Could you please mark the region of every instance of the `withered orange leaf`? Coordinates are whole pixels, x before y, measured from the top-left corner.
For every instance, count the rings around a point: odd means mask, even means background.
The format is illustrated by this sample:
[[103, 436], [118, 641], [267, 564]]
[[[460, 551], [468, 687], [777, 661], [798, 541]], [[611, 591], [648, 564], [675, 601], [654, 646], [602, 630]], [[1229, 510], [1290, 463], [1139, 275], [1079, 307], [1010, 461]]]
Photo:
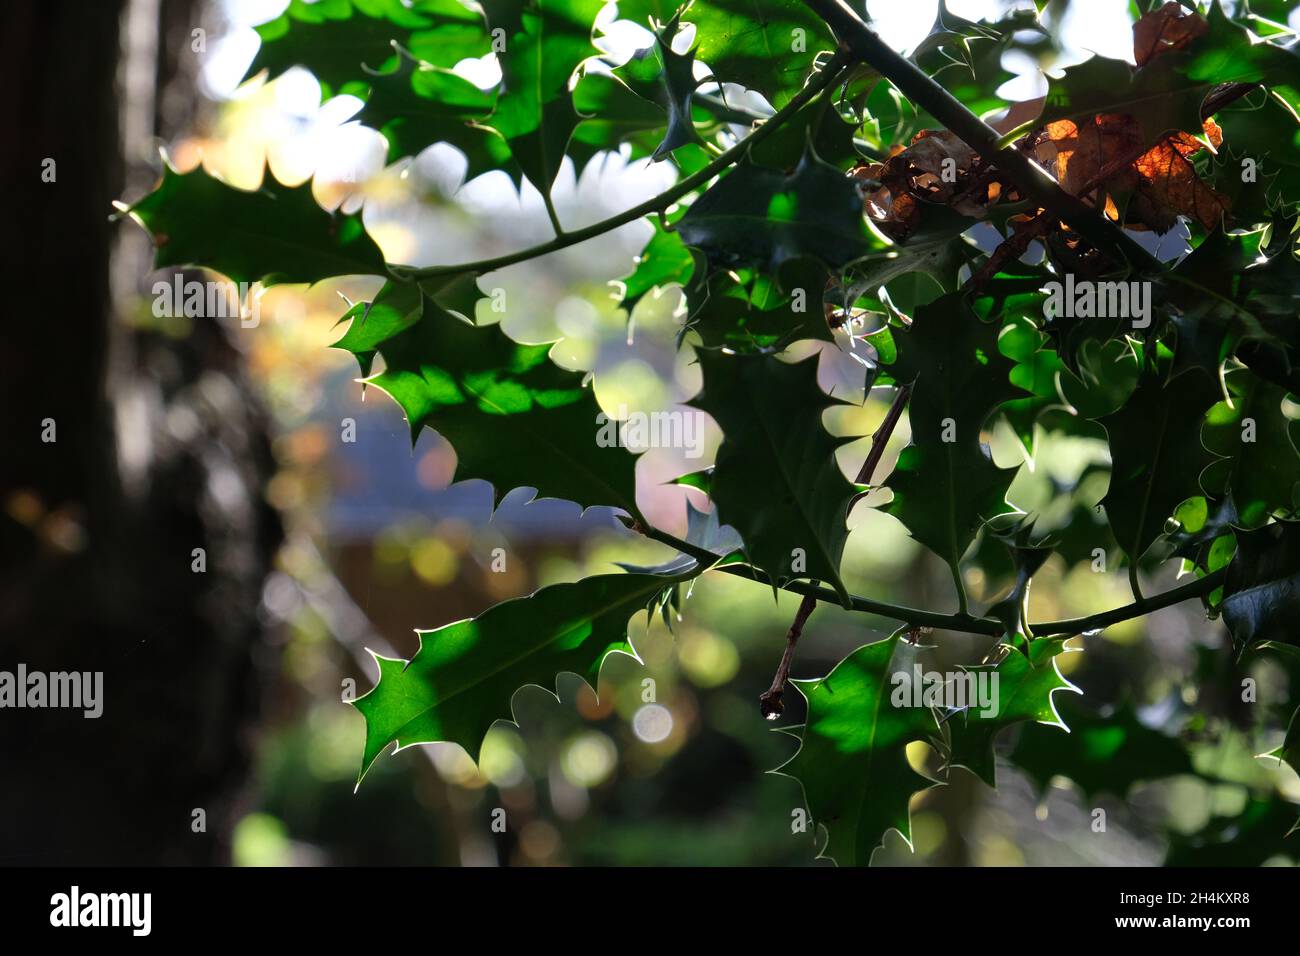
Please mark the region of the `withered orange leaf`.
[[1051, 172], [1065, 190], [1074, 195], [1083, 195], [1104, 182], [1113, 189], [1130, 189], [1134, 184], [1130, 164], [1143, 148], [1140, 125], [1127, 114], [1100, 114], [1080, 121], [1065, 119], [1050, 123], [1044, 128], [1033, 149], [1035, 159]]
[[[1188, 133], [1178, 133], [1162, 138], [1156, 145], [1146, 149], [1137, 120], [1126, 114], [1100, 114], [1085, 120], [1060, 120], [1046, 125], [1033, 145], [1033, 153], [1038, 162], [1048, 169], [1068, 193], [1092, 199], [1103, 206], [1107, 216], [1114, 220], [1120, 216], [1113, 195], [1137, 191], [1125, 225], [1167, 232], [1180, 214], [1194, 218], [1208, 229], [1217, 226], [1228, 207], [1227, 199], [1202, 182], [1189, 158], [1204, 147], [1204, 143]], [[1216, 148], [1222, 141], [1222, 132], [1212, 119], [1203, 124], [1207, 141]]]
[[1133, 25], [1135, 62], [1139, 68], [1163, 53], [1184, 48], [1208, 31], [1208, 23], [1203, 17], [1194, 13], [1189, 15], [1181, 4], [1171, 0], [1161, 7], [1140, 17]]
[[1139, 212], [1148, 225], [1160, 232], [1167, 231], [1176, 215], [1185, 215], [1196, 220], [1209, 231], [1217, 228], [1229, 210], [1229, 200], [1199, 178], [1189, 156], [1202, 146], [1197, 140], [1185, 134], [1163, 140], [1137, 160], [1134, 166], [1140, 177], [1139, 198], [1150, 202], [1150, 208], [1145, 208], [1139, 203]]

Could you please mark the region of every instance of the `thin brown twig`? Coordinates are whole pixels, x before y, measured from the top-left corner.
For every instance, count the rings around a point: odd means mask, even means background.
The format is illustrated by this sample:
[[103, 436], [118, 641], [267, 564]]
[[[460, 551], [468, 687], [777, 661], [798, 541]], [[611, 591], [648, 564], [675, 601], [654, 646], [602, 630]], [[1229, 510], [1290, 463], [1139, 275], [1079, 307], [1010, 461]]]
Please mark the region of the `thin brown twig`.
[[[1120, 607], [1079, 618], [1029, 624], [1030, 629], [1038, 638], [1088, 633], [1191, 599], [1204, 596], [1225, 584], [1226, 566], [1180, 587]], [[994, 618], [977, 618], [967, 614], [946, 614], [898, 605], [850, 594], [850, 610], [876, 615], [910, 625], [965, 633], [998, 636], [1005, 632], [1005, 624]], [[719, 563], [719, 556], [651, 526], [645, 526], [624, 515], [618, 519], [628, 528], [695, 558], [701, 567], [770, 586], [770, 579], [765, 572], [741, 562]], [[781, 589], [835, 604], [841, 600], [834, 590], [804, 580], [790, 579], [778, 585]]]
[[766, 719], [773, 720], [784, 712], [783, 697], [784, 687], [789, 675], [795, 648], [807, 620], [818, 604], [817, 598], [811, 595], [805, 595], [787, 634], [787, 643], [772, 683], [768, 690], [760, 696], [760, 711]]
[[[817, 597], [811, 594], [805, 594], [787, 634], [787, 643], [771, 685], [760, 697], [760, 711], [766, 719], [774, 719], [783, 712], [783, 692], [790, 670], [796, 645], [802, 633], [803, 626], [817, 605]], [[872, 444], [867, 457], [857, 477], [857, 484], [868, 484], [877, 468], [885, 447], [899, 420], [911, 394], [911, 384], [904, 384], [899, 386], [886, 416], [872, 437]], [[862, 492], [853, 499], [855, 503], [866, 492]]]
[[[887, 443], [899, 421], [911, 395], [912, 384], [900, 384], [891, 405], [880, 425], [873, 435], [870, 450], [856, 478], [856, 483], [860, 485], [869, 485], [882, 457]], [[854, 499], [854, 503], [869, 492], [862, 491]]]

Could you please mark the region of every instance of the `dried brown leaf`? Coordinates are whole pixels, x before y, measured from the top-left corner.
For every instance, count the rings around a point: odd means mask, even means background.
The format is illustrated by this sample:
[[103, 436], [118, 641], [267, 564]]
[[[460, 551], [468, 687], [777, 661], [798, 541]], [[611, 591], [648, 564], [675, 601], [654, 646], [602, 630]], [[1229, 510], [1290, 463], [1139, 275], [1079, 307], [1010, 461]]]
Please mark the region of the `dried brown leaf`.
[[1152, 59], [1166, 52], [1183, 49], [1208, 31], [1208, 22], [1198, 14], [1189, 14], [1181, 4], [1172, 0], [1161, 7], [1140, 17], [1133, 25], [1135, 62], [1138, 67], [1142, 67]]

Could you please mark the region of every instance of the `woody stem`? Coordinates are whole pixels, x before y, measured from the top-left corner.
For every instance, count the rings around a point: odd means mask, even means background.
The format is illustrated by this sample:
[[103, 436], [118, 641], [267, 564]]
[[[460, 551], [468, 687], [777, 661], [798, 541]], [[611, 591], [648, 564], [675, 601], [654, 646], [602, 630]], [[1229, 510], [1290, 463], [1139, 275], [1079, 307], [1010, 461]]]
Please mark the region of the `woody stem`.
[[804, 595], [795, 617], [787, 633], [787, 643], [772, 683], [768, 690], [760, 696], [760, 709], [765, 719], [774, 719], [784, 711], [783, 698], [784, 687], [788, 677], [796, 645], [801, 635], [803, 626], [817, 605], [817, 597], [810, 595]]

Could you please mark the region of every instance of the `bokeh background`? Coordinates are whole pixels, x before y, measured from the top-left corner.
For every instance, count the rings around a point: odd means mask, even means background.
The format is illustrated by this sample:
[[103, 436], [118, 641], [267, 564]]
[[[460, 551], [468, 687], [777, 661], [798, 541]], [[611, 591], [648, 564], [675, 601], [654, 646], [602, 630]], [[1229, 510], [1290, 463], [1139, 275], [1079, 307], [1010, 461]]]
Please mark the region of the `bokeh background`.
[[[526, 687], [514, 697], [515, 724], [496, 724], [477, 767], [457, 745], [420, 746], [381, 759], [355, 793], [364, 721], [342, 698], [369, 690], [377, 672], [368, 652], [410, 657], [417, 635], [545, 585], [667, 557], [668, 551], [625, 532], [609, 511], [534, 499], [531, 489], [510, 489], [496, 508], [484, 482], [453, 483], [455, 451], [428, 429], [413, 444], [397, 404], [360, 384], [352, 355], [331, 348], [348, 305], [378, 291], [375, 279], [265, 290], [255, 329], [216, 319], [154, 316], [148, 243], [125, 219], [105, 239], [110, 251], [111, 336], [132, 342], [130, 367], [107, 377], [117, 472], [128, 478], [163, 447], [213, 444], [205, 454], [234, 462], [174, 491], [207, 502], [212, 540], [248, 539], [255, 554], [229, 573], [242, 584], [204, 595], [218, 637], [231, 616], [245, 618], [235, 653], [248, 662], [198, 707], [238, 710], [221, 732], [234, 741], [219, 773], [194, 785], [226, 794], [208, 817], [211, 839], [196, 858], [182, 819], [170, 837], [138, 824], [138, 859], [268, 865], [815, 865], [820, 837], [799, 822], [799, 784], [772, 771], [792, 755], [797, 741], [760, 718], [757, 697], [769, 684], [798, 600], [721, 574], [698, 580], [672, 629], [659, 619], [632, 624], [640, 661], [611, 659], [596, 690], [565, 674], [554, 690]], [[1193, 604], [1075, 640], [1084, 653], [1063, 655], [1061, 668], [1086, 694], [1060, 703], [1068, 721], [1096, 731], [1065, 746], [1044, 726], [1006, 736], [1029, 772], [1003, 761], [996, 792], [963, 771], [914, 799], [914, 849], [892, 831], [875, 862], [904, 865], [1295, 864], [1300, 848], [1280, 839], [1294, 820], [1300, 785], [1292, 771], [1253, 757], [1279, 743], [1253, 734], [1238, 711], [1226, 632]], [[305, 70], [239, 84], [258, 46], [253, 26], [279, 14], [288, 0], [134, 0], [120, 4], [119, 58], [102, 69], [119, 90], [122, 199], [136, 200], [158, 175], [163, 157], [182, 170], [201, 163], [234, 185], [255, 189], [267, 168], [283, 183], [310, 180], [322, 206], [364, 209], [366, 225], [390, 261], [424, 264], [480, 259], [550, 236], [539, 195], [495, 173], [464, 183], [464, 159], [445, 144], [387, 168], [383, 137], [351, 120], [361, 101], [327, 98]], [[588, 372], [604, 409], [673, 410], [699, 389], [689, 347], [679, 351], [681, 293], [662, 287], [625, 312], [611, 283], [630, 272], [651, 228], [639, 222], [594, 241], [484, 279], [528, 306], [507, 318], [506, 333], [523, 342], [553, 342], [556, 362]], [[844, 576], [849, 590], [897, 603], [947, 610], [955, 604], [947, 567], [910, 540], [874, 493], [854, 508]], [[1097, 53], [1131, 60], [1131, 7], [1122, 0], [1053, 1], [1043, 13], [1050, 35], [1007, 54], [1005, 97], [1027, 100], [1045, 91], [1044, 75]], [[1098, 437], [1056, 437], [1041, 429], [1009, 497], [1022, 508], [1092, 509], [1105, 492], [1106, 443]], [[651, 196], [673, 181], [674, 169], [610, 154], [562, 171], [555, 198], [566, 223], [590, 223]], [[51, 560], [93, 551], [93, 520], [15, 477], [5, 485], [9, 540]], [[1054, 556], [1034, 580], [1033, 618], [1069, 618], [1129, 601], [1124, 569], [1104, 573]], [[639, 504], [656, 525], [683, 535], [687, 502], [705, 509], [705, 497], [669, 479], [710, 463], [721, 434], [710, 425], [702, 459], [650, 448], [638, 464]], [[856, 647], [888, 635], [892, 623], [820, 605], [804, 632], [792, 674], [818, 677]], [[856, 473], [889, 400], [887, 392], [827, 414], [846, 476]], [[864, 400], [861, 344], [797, 343], [795, 357], [821, 351], [820, 382], [836, 396]], [[865, 8], [888, 43], [907, 51], [929, 32], [938, 4], [871, 0]], [[609, 5], [602, 42], [615, 58], [648, 44], [650, 35]], [[172, 752], [149, 771], [153, 780], [192, 775], [204, 752], [161, 739], [141, 749]], [[978, 660], [988, 639], [939, 632], [930, 636], [948, 665]], [[996, 19], [1018, 5], [1007, 0], [950, 0], [953, 14]], [[46, 863], [49, 844], [9, 831], [5, 858]], [[1010, 428], [989, 435], [1000, 465], [1024, 464], [1028, 454]], [[1007, 581], [974, 570], [966, 583], [982, 607]], [[128, 802], [142, 783], [126, 777], [102, 788]], [[489, 84], [495, 65], [469, 61], [459, 69]], [[892, 438], [880, 475], [909, 438], [905, 422]], [[914, 765], [934, 770], [935, 755], [914, 744]], [[28, 807], [41, 802], [42, 780], [23, 785]], [[761, 111], [762, 99], [734, 88], [728, 96]], [[1175, 580], [1174, 566], [1159, 569], [1150, 591]], [[494, 809], [507, 810], [508, 832], [491, 830]], [[251, 526], [230, 515], [268, 508]], [[797, 699], [778, 727], [799, 722]], [[1106, 810], [1106, 831], [1093, 827], [1097, 807]], [[1259, 681], [1286, 681], [1260, 664]], [[1176, 232], [1161, 255], [1180, 254]], [[1044, 527], [1067, 518], [1048, 509]], [[480, 322], [499, 319], [481, 302]], [[124, 858], [109, 844], [100, 858]]]

